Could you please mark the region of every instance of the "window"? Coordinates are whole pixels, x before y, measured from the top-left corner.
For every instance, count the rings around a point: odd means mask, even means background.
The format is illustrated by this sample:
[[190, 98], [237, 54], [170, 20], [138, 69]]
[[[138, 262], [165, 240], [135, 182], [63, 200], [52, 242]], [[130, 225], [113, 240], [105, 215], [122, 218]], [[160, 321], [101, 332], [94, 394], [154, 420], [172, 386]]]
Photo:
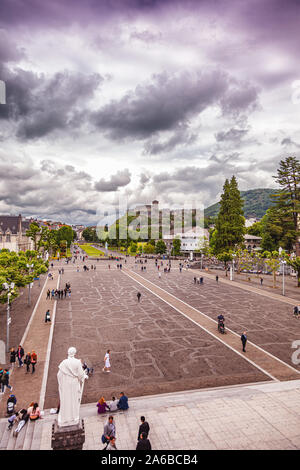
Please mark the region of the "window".
[[11, 242], [11, 238], [10, 234], [7, 234], [6, 237], [6, 242]]

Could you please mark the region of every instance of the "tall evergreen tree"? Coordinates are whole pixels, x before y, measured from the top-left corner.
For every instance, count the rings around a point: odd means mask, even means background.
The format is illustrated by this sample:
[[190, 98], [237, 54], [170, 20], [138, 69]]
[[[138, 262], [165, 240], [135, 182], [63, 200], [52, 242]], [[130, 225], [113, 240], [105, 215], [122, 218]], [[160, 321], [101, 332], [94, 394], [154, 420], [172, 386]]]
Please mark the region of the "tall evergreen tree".
[[[300, 207], [300, 162], [294, 157], [288, 157], [284, 160], [280, 161], [279, 167], [277, 171], [277, 175], [273, 177], [281, 187], [281, 189], [278, 194], [273, 195], [272, 198], [275, 202], [274, 210], [276, 211], [280, 220], [279, 225], [284, 228], [283, 232], [288, 240], [283, 240], [282, 244], [284, 248], [291, 249], [293, 244], [297, 243], [297, 249], [299, 255], [300, 253], [300, 223], [299, 219]], [[288, 230], [288, 236], [286, 235]]]
[[245, 220], [243, 214], [243, 205], [244, 203], [240, 195], [237, 182], [235, 176], [232, 176], [230, 183], [227, 178], [223, 187], [223, 194], [221, 195], [220, 208], [215, 227], [214, 248], [215, 253], [218, 254], [230, 250], [234, 250], [235, 247], [243, 243], [245, 230]]

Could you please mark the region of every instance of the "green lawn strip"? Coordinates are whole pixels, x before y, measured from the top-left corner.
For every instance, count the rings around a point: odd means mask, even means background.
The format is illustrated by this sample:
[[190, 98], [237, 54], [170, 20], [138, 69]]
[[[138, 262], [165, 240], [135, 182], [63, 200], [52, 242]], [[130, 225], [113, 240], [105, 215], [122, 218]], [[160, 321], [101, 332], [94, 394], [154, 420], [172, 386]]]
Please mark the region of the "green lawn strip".
[[85, 245], [81, 245], [80, 247], [88, 254], [86, 255], [93, 256], [98, 256], [96, 257], [104, 256], [104, 253], [101, 251], [95, 248], [94, 247], [87, 244]]

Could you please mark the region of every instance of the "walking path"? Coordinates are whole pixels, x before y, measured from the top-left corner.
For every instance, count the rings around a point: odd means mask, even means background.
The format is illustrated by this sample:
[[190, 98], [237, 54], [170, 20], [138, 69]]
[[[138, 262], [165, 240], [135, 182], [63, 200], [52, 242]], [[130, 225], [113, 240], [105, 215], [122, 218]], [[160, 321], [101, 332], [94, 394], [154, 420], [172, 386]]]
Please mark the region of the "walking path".
[[[55, 313], [57, 300], [46, 300], [46, 293], [48, 289], [52, 290], [58, 288], [59, 284], [60, 278], [55, 272], [53, 280], [46, 279], [22, 339], [20, 343], [22, 345], [25, 354], [34, 350], [37, 355], [37, 364], [33, 375], [30, 368], [30, 373], [26, 373], [26, 365], [18, 369], [17, 364], [11, 374], [10, 382], [13, 387], [13, 393], [17, 398], [17, 408], [21, 409], [22, 407], [27, 408], [32, 401], [39, 403], [45, 368], [49, 338], [52, 325], [45, 322], [45, 314], [46, 310], [50, 309], [51, 319], [53, 322], [53, 313]], [[5, 393], [2, 397], [0, 404], [0, 416], [5, 416], [7, 399], [10, 392], [6, 389]]]
[[[252, 384], [211, 389], [187, 391], [133, 398], [129, 399], [129, 409], [125, 412], [115, 412], [114, 417], [116, 425], [116, 445], [119, 450], [135, 450], [140, 419], [143, 414], [150, 425], [149, 437], [153, 450], [229, 450], [233, 449], [242, 450], [296, 450], [300, 448], [300, 380], [288, 382]], [[0, 420], [0, 449], [51, 450], [51, 429], [56, 417], [46, 410], [44, 419], [26, 425], [17, 438], [12, 437], [13, 430], [7, 431], [7, 420]], [[103, 450], [101, 437], [108, 415], [97, 415], [95, 403], [81, 406], [80, 413], [85, 425], [85, 442], [82, 450]]]
[[228, 329], [226, 335], [221, 335], [217, 330], [217, 322], [198, 310], [143, 277], [125, 267], [122, 272], [133, 279], [138, 283], [178, 311], [180, 313], [191, 320], [212, 336], [217, 339], [253, 365], [273, 380], [277, 381], [299, 379], [300, 377], [300, 371], [287, 364], [258, 346], [248, 341], [246, 353], [241, 352], [241, 343], [240, 336], [236, 333]]

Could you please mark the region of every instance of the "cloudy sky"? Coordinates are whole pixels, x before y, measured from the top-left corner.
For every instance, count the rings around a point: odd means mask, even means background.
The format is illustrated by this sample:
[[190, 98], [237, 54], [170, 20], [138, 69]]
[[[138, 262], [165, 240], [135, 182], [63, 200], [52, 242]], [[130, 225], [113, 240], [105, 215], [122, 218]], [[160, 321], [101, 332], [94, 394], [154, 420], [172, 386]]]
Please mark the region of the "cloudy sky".
[[139, 0], [50, 0], [0, 0], [0, 79], [6, 83], [6, 104], [0, 104], [0, 213], [17, 213], [72, 222], [97, 223], [97, 211], [127, 198], [130, 204], [145, 203], [157, 198], [163, 205], [175, 206], [194, 200], [207, 206], [218, 200], [225, 178], [236, 174], [241, 190], [274, 186], [273, 178], [279, 161], [287, 156], [300, 154], [300, 2], [296, 0], [199, 0], [195, 1]]

